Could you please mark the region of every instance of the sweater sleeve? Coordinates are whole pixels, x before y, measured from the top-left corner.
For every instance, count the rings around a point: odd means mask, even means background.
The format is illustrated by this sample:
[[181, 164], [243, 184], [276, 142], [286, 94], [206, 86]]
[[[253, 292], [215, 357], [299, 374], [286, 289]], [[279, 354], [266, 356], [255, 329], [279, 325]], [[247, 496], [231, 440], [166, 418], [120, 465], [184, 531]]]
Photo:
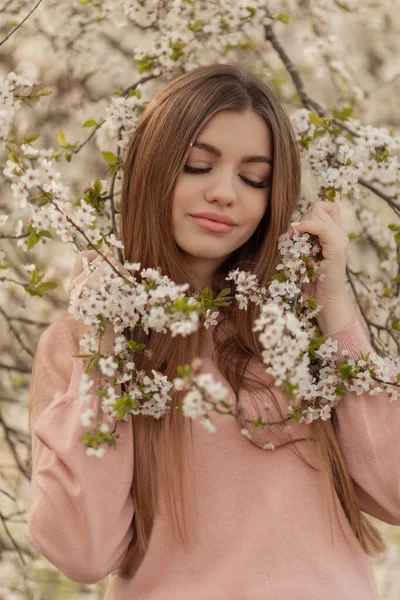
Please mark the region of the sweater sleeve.
[[[342, 399], [335, 410], [335, 429], [341, 450], [353, 481], [361, 510], [385, 522], [395, 525], [400, 525], [400, 445], [399, 441], [400, 421], [400, 402], [390, 402], [387, 392], [372, 396], [366, 392], [358, 396], [355, 392], [348, 392]], [[328, 336], [338, 341], [339, 357], [343, 349], [348, 350], [350, 359], [360, 358], [360, 354], [375, 353], [359, 322], [357, 321], [348, 327]]]
[[[91, 401], [83, 405], [79, 398], [79, 379], [84, 370], [80, 360], [71, 356], [79, 351], [78, 337], [72, 335], [71, 326], [60, 320], [49, 326], [42, 334], [36, 351], [36, 365], [32, 376], [31, 391], [31, 404], [34, 417], [32, 432], [32, 473], [31, 500], [28, 523], [30, 535], [38, 550], [57, 568], [70, 579], [82, 583], [93, 583], [101, 580], [118, 567], [124, 558], [133, 533], [132, 522], [134, 511], [131, 490], [134, 457], [132, 425], [130, 421], [118, 423], [117, 431], [120, 435], [115, 450], [107, 445], [103, 458], [86, 455], [86, 448], [79, 439], [87, 429], [81, 423], [81, 414], [86, 407], [94, 406], [97, 396], [93, 395]], [[91, 376], [95, 386], [98, 373]], [[76, 325], [72, 317], [72, 329]]]

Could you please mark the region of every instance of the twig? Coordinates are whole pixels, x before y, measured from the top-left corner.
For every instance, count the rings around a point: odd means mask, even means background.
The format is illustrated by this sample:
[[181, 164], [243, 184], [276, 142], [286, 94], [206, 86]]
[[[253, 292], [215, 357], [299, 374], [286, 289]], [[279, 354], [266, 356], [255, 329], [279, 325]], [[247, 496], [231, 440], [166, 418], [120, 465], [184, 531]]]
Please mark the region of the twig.
[[348, 277], [349, 282], [358, 305], [362, 316], [365, 322], [367, 327], [371, 334], [371, 342], [374, 348], [378, 354], [383, 350], [377, 347], [374, 341], [376, 337], [374, 333], [371, 331], [371, 327], [375, 327], [377, 329], [386, 331], [390, 335], [397, 346], [400, 350], [400, 342], [394, 335], [390, 328], [381, 325], [373, 322], [369, 319], [364, 310], [362, 304], [360, 300], [351, 276], [351, 272], [350, 268], [346, 265], [346, 273]]
[[38, 0], [38, 2], [20, 23], [0, 42], [0, 47], [21, 27], [34, 11], [35, 11], [42, 1], [43, 0]]
[[18, 372], [25, 373], [29, 374], [31, 370], [24, 366], [14, 365], [7, 365], [3, 363], [0, 363], [0, 371], [1, 369], [8, 370], [13, 370]]
[[0, 313], [3, 315], [7, 322], [9, 327], [20, 344], [23, 349], [33, 358], [34, 354], [34, 353], [31, 349], [26, 346], [21, 337], [19, 333], [11, 322], [7, 314], [0, 305]]
[[308, 96], [302, 79], [298, 71], [290, 59], [285, 50], [277, 38], [274, 32], [271, 24], [264, 25], [265, 37], [271, 44], [281, 59], [290, 75], [302, 102], [303, 105], [308, 108], [314, 108], [320, 116], [326, 116], [326, 111], [321, 105]]
[[363, 178], [359, 178], [358, 181], [360, 184], [376, 194], [378, 196], [386, 201], [397, 215], [400, 216], [400, 205], [396, 205], [397, 196], [389, 196], [381, 191], [372, 184]]
[[29, 483], [31, 478], [24, 466], [23, 466], [16, 450], [15, 444], [11, 438], [11, 433], [10, 429], [5, 422], [0, 411], [0, 423], [3, 427], [6, 441], [10, 449], [20, 473], [22, 473]]
[[5, 531], [7, 535], [18, 554], [21, 560], [21, 561], [24, 565], [26, 564], [25, 559], [24, 559], [20, 548], [14, 538], [7, 524], [7, 520], [3, 515], [1, 511], [0, 512], [0, 519], [2, 522]]
[[[148, 75], [150, 76], [144, 77], [133, 84], [127, 87], [121, 94], [122, 98], [123, 97], [127, 96], [130, 91], [136, 89], [140, 85], [145, 83], [148, 81], [159, 77], [159, 75]], [[76, 154], [93, 138], [95, 134], [102, 126], [106, 121], [105, 119], [99, 123], [97, 127], [95, 127], [86, 140], [80, 144], [79, 144], [71, 151]]]
[[[115, 212], [114, 191], [116, 179], [118, 171], [115, 171], [111, 179], [109, 195], [110, 199], [111, 211], [112, 225], [112, 229], [116, 237], [118, 238], [118, 231], [116, 223]], [[122, 132], [125, 130], [124, 126], [121, 126], [118, 131], [117, 154], [118, 162], [121, 158], [121, 148], [118, 142], [120, 142], [122, 137]], [[123, 264], [123, 256], [121, 248], [117, 249], [119, 261]]]
[[10, 321], [17, 321], [31, 325], [34, 325], [40, 327], [46, 327], [50, 325], [50, 323], [49, 322], [39, 321], [35, 321], [31, 319], [24, 317], [9, 316]]

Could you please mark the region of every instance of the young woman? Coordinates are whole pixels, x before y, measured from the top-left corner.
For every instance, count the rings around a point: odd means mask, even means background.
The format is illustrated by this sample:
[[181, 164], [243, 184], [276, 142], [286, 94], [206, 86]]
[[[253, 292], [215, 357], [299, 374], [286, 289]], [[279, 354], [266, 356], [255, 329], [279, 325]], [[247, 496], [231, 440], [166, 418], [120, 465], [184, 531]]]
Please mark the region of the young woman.
[[[348, 394], [337, 407], [333, 420], [259, 430], [250, 441], [239, 433], [245, 423], [259, 415], [271, 421], [287, 413], [287, 399], [266, 375], [259, 343], [251, 328], [259, 307], [240, 310], [235, 302], [222, 310], [217, 326], [183, 338], [153, 333], [147, 344], [152, 353], [137, 359], [138, 369], [159, 369], [171, 379], [177, 376], [176, 365], [189, 363], [196, 356], [203, 357], [202, 372], [211, 373], [229, 389], [228, 400], [236, 406], [239, 416], [211, 414], [218, 432], [212, 434], [177, 411], [163, 419], [136, 417], [119, 425], [120, 436], [115, 451], [108, 448], [103, 459], [88, 458], [79, 439], [83, 432], [78, 385], [84, 367], [72, 355], [78, 353], [83, 326], [70, 315], [52, 324], [40, 337], [32, 378], [33, 458], [32, 499], [29, 521], [30, 533], [40, 552], [68, 577], [79, 582], [96, 582], [109, 575], [106, 600], [266, 600], [373, 600], [376, 594], [369, 557], [384, 550], [383, 540], [361, 510], [389, 523], [400, 524], [399, 448], [400, 405], [389, 403], [386, 393], [376, 396]], [[177, 283], [191, 282], [189, 294], [209, 285], [216, 292], [229, 285], [224, 276], [235, 267], [255, 273], [261, 286], [267, 285], [279, 260], [277, 238], [289, 229], [300, 191], [300, 164], [297, 144], [285, 109], [263, 81], [233, 65], [210, 65], [191, 70], [162, 89], [145, 110], [127, 149], [122, 196], [122, 237], [126, 260], [156, 267]], [[319, 201], [302, 218], [299, 229], [318, 235], [323, 250], [325, 279], [315, 291], [323, 307], [318, 326], [354, 358], [372, 349], [345, 290], [347, 238], [341, 227], [339, 205]], [[103, 265], [97, 258], [97, 269], [87, 278], [78, 260], [71, 276], [71, 289], [80, 282], [95, 288]], [[267, 443], [276, 446], [272, 453], [261, 449]], [[230, 226], [218, 228], [214, 222], [222, 220]]]

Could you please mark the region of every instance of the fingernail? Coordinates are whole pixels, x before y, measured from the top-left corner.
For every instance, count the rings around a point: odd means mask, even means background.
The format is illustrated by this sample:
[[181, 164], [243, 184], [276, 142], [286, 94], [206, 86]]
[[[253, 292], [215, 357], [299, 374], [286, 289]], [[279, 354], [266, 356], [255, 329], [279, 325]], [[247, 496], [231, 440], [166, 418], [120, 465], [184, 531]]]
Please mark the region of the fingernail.
[[301, 222], [296, 221], [289, 224], [293, 227], [294, 227], [298, 226], [300, 223]]

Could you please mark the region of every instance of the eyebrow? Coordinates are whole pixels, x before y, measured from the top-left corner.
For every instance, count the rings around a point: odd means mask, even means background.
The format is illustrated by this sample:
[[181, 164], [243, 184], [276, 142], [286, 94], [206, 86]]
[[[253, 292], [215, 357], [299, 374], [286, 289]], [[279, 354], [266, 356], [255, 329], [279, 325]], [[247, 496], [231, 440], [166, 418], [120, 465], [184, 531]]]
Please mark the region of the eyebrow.
[[[244, 156], [241, 160], [241, 162], [246, 163], [263, 163], [272, 164], [272, 158], [268, 156], [262, 155], [254, 155], [250, 156]], [[221, 157], [222, 153], [219, 149], [212, 145], [208, 143], [200, 141], [195, 141], [192, 146], [209, 152], [218, 157]]]

